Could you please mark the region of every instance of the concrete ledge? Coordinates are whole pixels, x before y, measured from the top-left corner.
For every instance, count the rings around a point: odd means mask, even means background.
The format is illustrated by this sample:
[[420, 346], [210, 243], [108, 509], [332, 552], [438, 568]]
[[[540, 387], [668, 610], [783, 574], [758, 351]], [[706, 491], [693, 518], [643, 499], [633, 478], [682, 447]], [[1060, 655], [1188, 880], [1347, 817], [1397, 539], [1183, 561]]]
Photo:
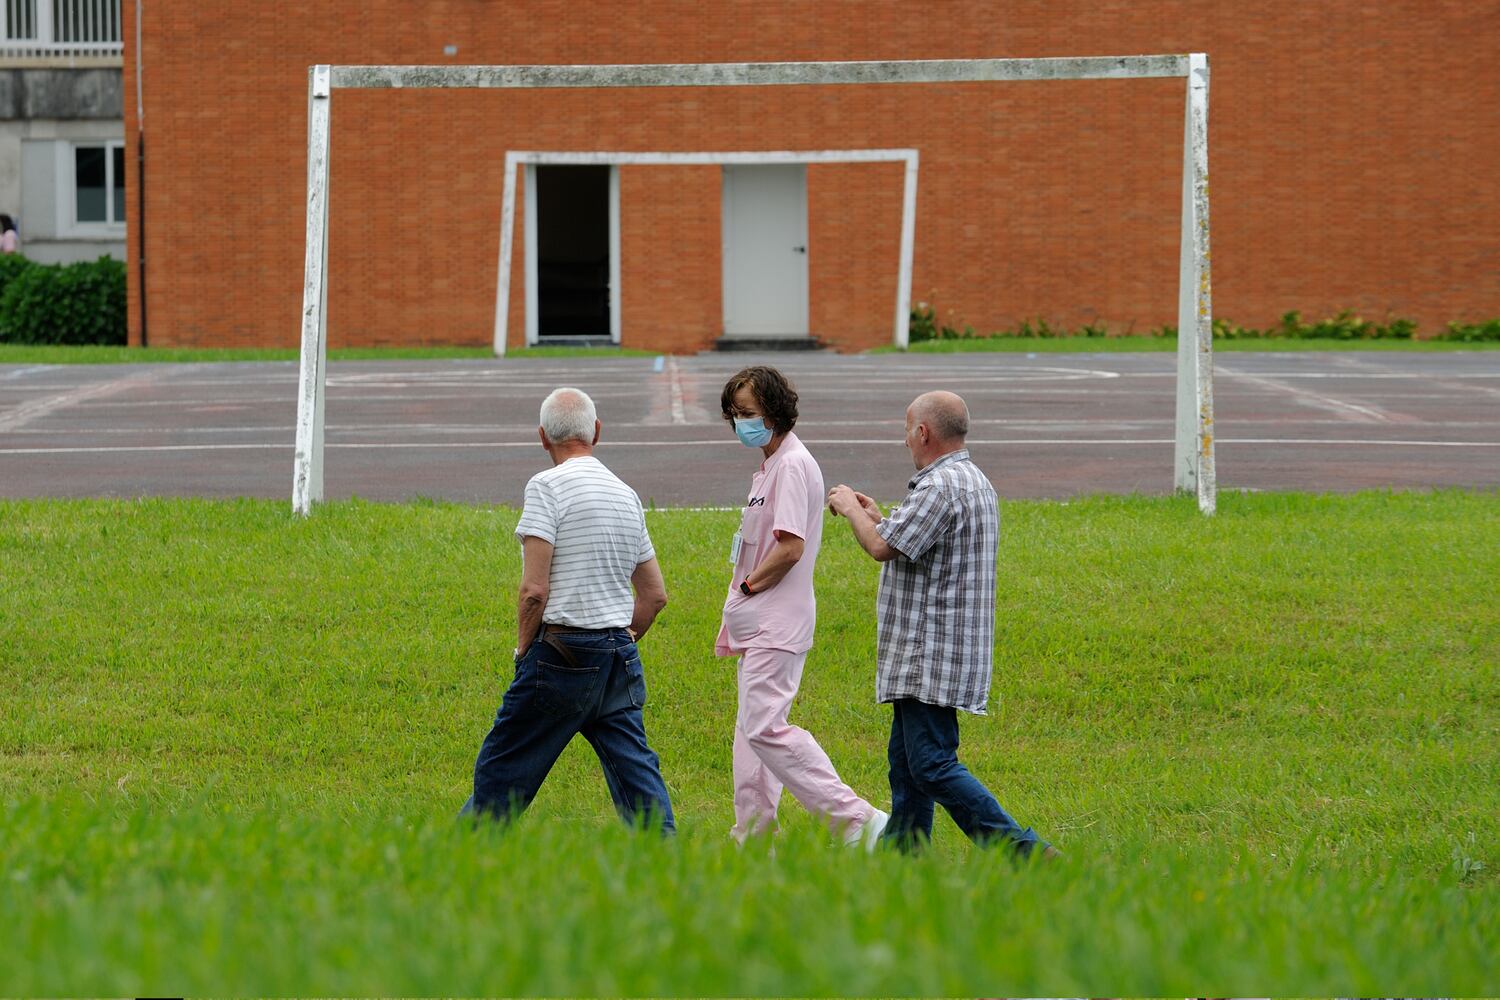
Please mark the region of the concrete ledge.
[[20, 120], [49, 119], [63, 120], [120, 119], [123, 113], [122, 71], [116, 68], [72, 69], [11, 68], [0, 70], [0, 119]]
[[537, 344], [523, 345], [527, 347], [543, 347], [556, 346], [579, 347], [610, 347], [617, 346], [608, 334], [601, 335], [540, 335]]
[[0, 50], [0, 70], [17, 69], [82, 69], [113, 68], [118, 70], [123, 68], [123, 55], [65, 55], [61, 54], [41, 55], [18, 55], [12, 52]]
[[786, 337], [771, 337], [726, 336], [715, 339], [714, 350], [724, 352], [800, 352], [825, 350], [827, 346], [815, 337], [790, 338]]

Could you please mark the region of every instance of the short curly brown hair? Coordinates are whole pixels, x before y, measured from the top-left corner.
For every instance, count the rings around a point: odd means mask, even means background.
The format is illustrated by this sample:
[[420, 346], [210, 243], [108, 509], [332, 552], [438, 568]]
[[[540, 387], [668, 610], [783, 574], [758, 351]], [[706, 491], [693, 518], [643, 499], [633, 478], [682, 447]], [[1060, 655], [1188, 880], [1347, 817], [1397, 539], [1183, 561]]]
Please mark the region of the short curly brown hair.
[[735, 396], [740, 389], [748, 387], [759, 406], [767, 426], [776, 434], [785, 434], [792, 430], [798, 418], [798, 395], [792, 383], [776, 369], [768, 366], [753, 366], [742, 369], [727, 381], [721, 394], [721, 410], [726, 421], [732, 422], [736, 413]]

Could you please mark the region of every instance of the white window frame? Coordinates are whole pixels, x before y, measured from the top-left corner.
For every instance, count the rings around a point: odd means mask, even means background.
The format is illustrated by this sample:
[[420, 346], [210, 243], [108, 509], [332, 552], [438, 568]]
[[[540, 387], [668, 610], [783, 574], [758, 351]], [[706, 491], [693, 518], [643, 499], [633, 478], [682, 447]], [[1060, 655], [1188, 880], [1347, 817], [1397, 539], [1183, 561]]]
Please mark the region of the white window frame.
[[114, 149], [124, 150], [124, 141], [119, 139], [79, 139], [58, 141], [56, 145], [58, 157], [56, 175], [61, 181], [57, 190], [57, 231], [60, 237], [69, 238], [102, 237], [119, 240], [126, 232], [126, 220], [80, 221], [77, 216], [76, 150], [96, 147], [106, 149], [105, 166], [106, 215], [113, 215], [114, 165]]

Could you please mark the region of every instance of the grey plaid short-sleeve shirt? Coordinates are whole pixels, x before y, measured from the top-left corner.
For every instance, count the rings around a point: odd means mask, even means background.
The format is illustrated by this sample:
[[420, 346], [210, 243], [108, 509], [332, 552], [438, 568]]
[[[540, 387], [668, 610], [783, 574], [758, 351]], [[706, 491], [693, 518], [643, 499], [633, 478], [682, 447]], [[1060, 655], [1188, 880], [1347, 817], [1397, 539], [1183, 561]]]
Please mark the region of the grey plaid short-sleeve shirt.
[[882, 565], [877, 601], [877, 699], [882, 703], [904, 698], [985, 715], [992, 673], [994, 608], [999, 522], [996, 490], [973, 462], [964, 448], [937, 459], [909, 481], [907, 498], [876, 529], [898, 555]]

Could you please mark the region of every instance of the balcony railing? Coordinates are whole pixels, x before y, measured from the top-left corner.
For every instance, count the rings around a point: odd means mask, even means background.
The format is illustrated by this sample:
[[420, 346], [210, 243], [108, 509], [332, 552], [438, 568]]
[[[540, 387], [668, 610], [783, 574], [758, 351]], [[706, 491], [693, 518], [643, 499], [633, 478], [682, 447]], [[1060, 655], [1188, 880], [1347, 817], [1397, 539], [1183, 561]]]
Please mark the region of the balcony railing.
[[0, 60], [118, 60], [123, 56], [121, 0], [0, 0], [3, 5], [3, 22], [0, 26]]

